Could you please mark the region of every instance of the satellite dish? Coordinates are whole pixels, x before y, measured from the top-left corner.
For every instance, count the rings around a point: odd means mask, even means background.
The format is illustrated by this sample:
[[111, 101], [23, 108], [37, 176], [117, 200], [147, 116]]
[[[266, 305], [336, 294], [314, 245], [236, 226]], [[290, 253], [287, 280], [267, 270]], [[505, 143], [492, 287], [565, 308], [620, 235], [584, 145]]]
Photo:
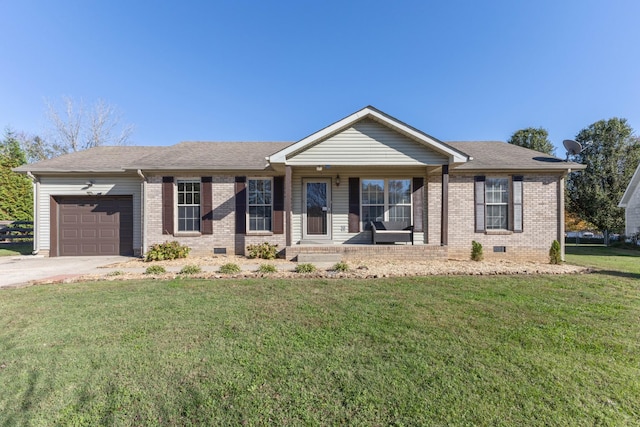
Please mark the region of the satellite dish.
[[571, 140], [567, 139], [562, 142], [564, 146], [567, 151], [567, 161], [569, 155], [575, 155], [580, 154], [583, 148], [582, 145], [578, 142], [574, 140]]

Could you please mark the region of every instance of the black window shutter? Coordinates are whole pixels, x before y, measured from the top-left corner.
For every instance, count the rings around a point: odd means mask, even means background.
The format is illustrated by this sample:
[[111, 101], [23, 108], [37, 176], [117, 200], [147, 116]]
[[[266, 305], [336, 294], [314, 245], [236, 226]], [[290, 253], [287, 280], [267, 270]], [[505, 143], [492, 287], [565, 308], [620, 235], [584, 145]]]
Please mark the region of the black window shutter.
[[273, 178], [273, 203], [274, 215], [273, 230], [272, 230], [274, 234], [283, 234], [284, 232], [284, 176], [277, 176]]
[[349, 202], [348, 233], [356, 233], [360, 231], [360, 181], [358, 177], [349, 178], [349, 196], [348, 194]]
[[486, 227], [485, 226], [485, 176], [476, 176], [474, 179], [475, 205], [475, 232], [484, 232]]
[[424, 178], [420, 177], [413, 177], [413, 192], [412, 196], [413, 208], [413, 223], [415, 232], [423, 232], [424, 230], [423, 222], [424, 216], [424, 197], [423, 192], [424, 182]]
[[166, 234], [170, 235], [174, 234], [174, 184], [173, 186], [174, 178], [170, 176], [166, 176], [162, 178], [162, 234]]
[[201, 180], [202, 185], [201, 192], [201, 210], [202, 230], [202, 234], [213, 234], [213, 211], [212, 188], [212, 177], [202, 177]]
[[236, 234], [246, 234], [246, 207], [247, 203], [246, 188], [246, 177], [243, 176], [239, 177], [235, 177], [235, 210]]
[[523, 232], [523, 176], [512, 176], [512, 186], [513, 214], [513, 232]]

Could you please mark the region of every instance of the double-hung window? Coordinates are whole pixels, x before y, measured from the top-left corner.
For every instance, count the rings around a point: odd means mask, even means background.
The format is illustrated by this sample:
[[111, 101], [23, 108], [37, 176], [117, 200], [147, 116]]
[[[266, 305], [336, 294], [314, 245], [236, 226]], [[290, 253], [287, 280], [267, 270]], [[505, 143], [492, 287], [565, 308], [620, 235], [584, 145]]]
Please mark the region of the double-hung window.
[[509, 183], [509, 178], [487, 178], [485, 183], [486, 225], [486, 230], [504, 230], [508, 229]]
[[363, 229], [369, 229], [371, 221], [402, 221], [410, 225], [412, 220], [411, 216], [412, 212], [411, 197], [411, 179], [361, 179], [361, 216], [363, 223]]
[[200, 223], [201, 219], [200, 210], [200, 189], [201, 185], [200, 180], [177, 180], [178, 212], [178, 231], [200, 231]]
[[248, 199], [248, 215], [249, 231], [272, 231], [273, 203], [273, 181], [269, 178], [258, 178], [256, 179], [248, 179], [248, 189], [247, 193]]
[[475, 176], [475, 232], [502, 231], [523, 232], [523, 176], [501, 177], [493, 177]]

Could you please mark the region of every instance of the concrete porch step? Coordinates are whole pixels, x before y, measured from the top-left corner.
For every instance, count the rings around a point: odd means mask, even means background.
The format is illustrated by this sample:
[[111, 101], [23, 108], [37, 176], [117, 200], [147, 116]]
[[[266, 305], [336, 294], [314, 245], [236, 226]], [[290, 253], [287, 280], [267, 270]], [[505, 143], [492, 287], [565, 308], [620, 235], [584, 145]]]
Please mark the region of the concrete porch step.
[[297, 255], [297, 263], [336, 263], [342, 261], [342, 254], [338, 253], [301, 253]]

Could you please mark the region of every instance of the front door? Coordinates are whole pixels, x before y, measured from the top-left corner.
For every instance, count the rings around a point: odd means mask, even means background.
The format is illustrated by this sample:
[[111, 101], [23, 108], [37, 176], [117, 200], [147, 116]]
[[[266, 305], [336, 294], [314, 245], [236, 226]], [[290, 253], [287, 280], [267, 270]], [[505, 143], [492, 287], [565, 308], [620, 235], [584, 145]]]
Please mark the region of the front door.
[[303, 238], [307, 239], [326, 240], [331, 240], [331, 179], [309, 179], [304, 181], [304, 189]]

